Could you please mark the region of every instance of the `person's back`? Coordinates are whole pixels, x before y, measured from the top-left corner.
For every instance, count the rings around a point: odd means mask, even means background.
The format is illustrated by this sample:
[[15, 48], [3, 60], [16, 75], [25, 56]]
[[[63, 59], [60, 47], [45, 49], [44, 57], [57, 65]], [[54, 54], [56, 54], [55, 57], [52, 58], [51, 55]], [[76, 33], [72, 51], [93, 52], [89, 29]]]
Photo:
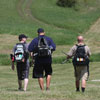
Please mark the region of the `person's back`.
[[[15, 62], [17, 62], [18, 64], [18, 62], [22, 63], [27, 61], [29, 57], [28, 48], [28, 44], [26, 43], [17, 43], [15, 46], [13, 52], [14, 50], [14, 54]], [[25, 61], [24, 62], [24, 60], [25, 60]]]
[[46, 81], [47, 82], [46, 85], [47, 86], [46, 89], [48, 90], [50, 86], [50, 82], [52, 73], [52, 65], [51, 67], [52, 61], [52, 52], [55, 50], [56, 46], [51, 38], [50, 38], [46, 36], [45, 37], [45, 33], [43, 29], [39, 28], [37, 32], [38, 32], [38, 37], [37, 37], [34, 39], [32, 41], [29, 46], [28, 50], [29, 50], [31, 53], [32, 51], [35, 56], [35, 60], [33, 72], [33, 78], [38, 78], [39, 83], [41, 90], [44, 90], [44, 82], [43, 84], [44, 73], [45, 71]]
[[16, 66], [18, 78], [19, 90], [22, 90], [22, 80], [24, 80], [24, 91], [26, 91], [27, 86], [28, 82], [29, 70], [29, 57], [28, 48], [28, 44], [26, 42], [27, 38], [28, 37], [23, 34], [21, 34], [20, 36], [19, 34], [19, 39], [20, 43], [18, 43], [14, 46], [13, 50], [14, 54], [14, 58], [15, 58], [12, 62], [12, 70], [14, 70], [14, 62], [16, 62]]
[[76, 45], [75, 50], [76, 48], [75, 53], [73, 60], [73, 65], [76, 66], [85, 66], [89, 64], [89, 60], [88, 53], [87, 54], [86, 49], [88, 52], [87, 48], [88, 50], [88, 46], [84, 45]]
[[46, 37], [45, 36], [43, 37], [39, 37], [38, 44], [38, 51], [37, 54], [38, 52], [38, 57], [43, 58], [51, 56], [51, 49], [49, 47]]
[[38, 63], [51, 63], [52, 61], [52, 53], [50, 56], [44, 57], [39, 57], [38, 54], [38, 48], [39, 50], [38, 46], [39, 38], [45, 38], [47, 42], [49, 49], [51, 49], [51, 52], [55, 50], [56, 47], [51, 38], [44, 35], [41, 35], [33, 39], [29, 46], [29, 50], [28, 48], [29, 51], [34, 53], [37, 54], [35, 57], [36, 60], [34, 60]]

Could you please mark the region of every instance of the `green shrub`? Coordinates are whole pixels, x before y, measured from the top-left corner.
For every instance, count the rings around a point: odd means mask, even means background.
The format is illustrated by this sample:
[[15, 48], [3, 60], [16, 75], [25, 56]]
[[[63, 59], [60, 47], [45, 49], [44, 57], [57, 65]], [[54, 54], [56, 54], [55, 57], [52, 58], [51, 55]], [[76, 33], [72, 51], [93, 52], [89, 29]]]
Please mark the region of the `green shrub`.
[[[5, 54], [0, 54], [0, 65], [11, 65], [11, 63], [10, 56]], [[60, 56], [62, 57], [57, 56], [59, 57], [53, 57], [53, 62], [52, 60], [53, 64], [62, 64], [62, 61], [63, 63], [66, 59], [66, 56]], [[90, 62], [100, 62], [100, 53], [96, 54], [92, 54], [90, 58]], [[64, 63], [71, 63], [72, 61], [72, 59], [71, 59], [68, 61]]]
[[58, 0], [57, 5], [64, 7], [71, 7], [75, 6], [76, 2], [76, 0]]
[[[53, 59], [53, 63], [56, 64], [60, 64], [65, 61], [66, 58], [67, 57], [62, 56], [64, 57], [54, 57]], [[90, 62], [100, 62], [100, 53], [96, 54], [92, 54], [90, 58]], [[72, 61], [72, 60], [71, 58], [68, 62], [67, 60], [67, 63], [71, 63]], [[66, 62], [65, 62], [65, 63], [66, 63]]]

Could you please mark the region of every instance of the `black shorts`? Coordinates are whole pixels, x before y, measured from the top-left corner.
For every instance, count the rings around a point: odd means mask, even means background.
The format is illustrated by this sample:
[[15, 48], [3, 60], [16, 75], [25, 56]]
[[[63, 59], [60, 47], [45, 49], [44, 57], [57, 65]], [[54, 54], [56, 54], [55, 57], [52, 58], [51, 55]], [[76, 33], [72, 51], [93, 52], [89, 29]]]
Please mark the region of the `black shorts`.
[[44, 64], [40, 63], [42, 64], [35, 64], [33, 70], [33, 78], [43, 78], [44, 76], [44, 71], [45, 73], [46, 78], [48, 75], [52, 75], [52, 68], [51, 63], [42, 63]]
[[28, 61], [24, 63], [17, 63], [17, 75], [19, 80], [24, 80], [24, 79], [29, 77], [29, 62]]

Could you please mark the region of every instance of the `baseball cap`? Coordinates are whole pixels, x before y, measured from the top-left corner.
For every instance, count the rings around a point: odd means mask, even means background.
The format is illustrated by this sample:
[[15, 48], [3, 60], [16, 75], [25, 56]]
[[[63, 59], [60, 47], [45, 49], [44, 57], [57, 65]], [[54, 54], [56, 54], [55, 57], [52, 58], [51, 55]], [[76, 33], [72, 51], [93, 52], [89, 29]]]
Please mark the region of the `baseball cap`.
[[22, 34], [19, 35], [19, 40], [21, 40], [23, 38], [28, 38], [26, 35]]
[[39, 33], [43, 33], [44, 31], [44, 29], [42, 28], [40, 28], [36, 31]]

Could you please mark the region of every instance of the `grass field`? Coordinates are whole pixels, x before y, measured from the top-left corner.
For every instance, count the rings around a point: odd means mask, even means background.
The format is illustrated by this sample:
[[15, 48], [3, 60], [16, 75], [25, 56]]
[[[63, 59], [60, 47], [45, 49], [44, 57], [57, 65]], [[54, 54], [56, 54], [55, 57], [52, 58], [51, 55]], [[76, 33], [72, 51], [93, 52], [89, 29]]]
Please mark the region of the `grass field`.
[[74, 72], [72, 64], [53, 64], [53, 74], [52, 78], [50, 91], [46, 92], [47, 91], [41, 92], [41, 91], [38, 84], [36, 79], [32, 79], [32, 68], [30, 68], [30, 75], [28, 89], [26, 93], [24, 92], [17, 91], [18, 86], [17, 84], [17, 80], [16, 71], [13, 72], [10, 67], [11, 66], [0, 66], [0, 99], [3, 100], [81, 100], [99, 100], [100, 96], [99, 93], [100, 95], [100, 82], [94, 82], [91, 80], [98, 80], [100, 79], [99, 72], [100, 68], [99, 67], [100, 63], [91, 63], [90, 66], [90, 78], [88, 82], [87, 81], [87, 86], [85, 94], [80, 92], [78, 94], [75, 90], [74, 79]]
[[[3, 58], [0, 63], [1, 65], [5, 63], [5, 66], [6, 65], [10, 63], [8, 61], [7, 63], [3, 62], [8, 60], [6, 59], [8, 59], [13, 47], [18, 40], [17, 38], [18, 34], [23, 33], [29, 36], [28, 42], [29, 42], [36, 36], [37, 36], [36, 32], [37, 28], [42, 27], [45, 29], [47, 35], [48, 35], [53, 38], [53, 39], [57, 46], [57, 49], [53, 56], [55, 62], [60, 62], [62, 58], [63, 60], [64, 58], [64, 54], [61, 53], [62, 50], [66, 52], [68, 52], [68, 51], [73, 44], [75, 43], [77, 35], [80, 34], [81, 34], [85, 37], [86, 43], [87, 44], [90, 46], [93, 56], [92, 55], [92, 61], [100, 61], [99, 60], [99, 49], [100, 34], [99, 36], [100, 28], [99, 30], [100, 23], [100, 19], [98, 20], [100, 13], [98, 13], [100, 8], [99, 4], [100, 0], [88, 0], [86, 6], [83, 2], [83, 0], [78, 0], [78, 3], [76, 7], [77, 11], [73, 8], [66, 8], [58, 7], [56, 4], [56, 0], [43, 0], [41, 4], [41, 0], [9, 0], [8, 2], [5, 0], [4, 0], [0, 2], [0, 8], [1, 6], [0, 13], [0, 40], [1, 44], [0, 49], [0, 58]], [[91, 26], [91, 28], [90, 25], [94, 23], [95, 24]], [[83, 32], [87, 31], [86, 34]], [[96, 19], [98, 21], [95, 23]], [[89, 31], [87, 30], [90, 27]], [[94, 60], [93, 59], [97, 58]]]
[[[52, 25], [52, 24], [61, 28], [64, 28], [70, 30], [68, 29], [73, 30], [75, 31], [73, 32], [77, 32], [82, 33], [89, 28], [92, 23], [100, 16], [99, 13], [100, 8], [99, 6], [100, 0], [87, 0], [87, 6], [82, 2], [85, 0], [77, 0], [78, 2], [77, 6], [76, 7], [77, 11], [74, 9], [68, 8], [58, 7], [56, 4], [57, 0], [53, 0], [47, 1], [49, 0], [43, 0], [42, 4], [41, 2], [40, 4], [41, 0], [36, 0], [34, 1], [33, 1], [31, 9], [32, 9], [32, 12], [33, 16], [34, 16], [40, 20], [44, 22]], [[95, 3], [92, 3], [93, 2]]]
[[[0, 13], [0, 34], [10, 34], [17, 35], [21, 33], [25, 33], [26, 34], [30, 37], [35, 37], [36, 35], [37, 28], [42, 27], [44, 28], [47, 34], [48, 35], [53, 38], [57, 45], [58, 44], [63, 45], [65, 44], [70, 45], [74, 43], [75, 41], [75, 37], [79, 34], [83, 33], [97, 20], [100, 15], [99, 11], [100, 9], [100, 8], [99, 4], [100, 0], [93, 0], [88, 2], [87, 5], [89, 6], [85, 6], [84, 3], [81, 2], [84, 0], [79, 0], [79, 3], [77, 7], [78, 10], [76, 12], [74, 9], [68, 8], [61, 8], [56, 5], [56, 1], [58, 0], [43, 0], [41, 4], [41, 0], [9, 0], [8, 2], [5, 0], [0, 0], [0, 8], [1, 6]], [[93, 2], [93, 3], [90, 2], [94, 1]]]
[[[100, 86], [100, 82], [95, 82], [91, 80], [99, 80], [100, 78], [99, 69], [100, 71], [99, 65], [100, 67], [100, 12], [100, 0], [87, 0], [87, 4], [86, 5], [83, 1], [85, 0], [78, 0], [78, 5], [77, 3], [76, 8], [66, 8], [58, 7], [56, 4], [56, 0], [5, 0], [0, 0], [0, 100], [99, 100], [100, 96]], [[36, 32], [39, 27], [41, 27], [45, 29], [47, 35], [53, 38], [54, 42], [56, 43], [57, 47], [56, 51], [53, 54], [53, 74], [51, 84], [51, 88], [49, 92], [43, 91], [45, 92], [41, 92], [38, 85], [37, 80], [33, 79], [32, 78], [32, 68], [30, 68], [30, 76], [29, 81], [28, 90], [26, 93], [17, 91], [18, 88], [17, 81], [16, 71], [12, 71], [10, 67], [10, 59], [9, 55], [12, 51], [13, 46], [18, 42], [18, 35], [22, 33], [23, 33], [29, 36], [28, 41], [29, 43], [33, 38], [37, 36]], [[85, 42], [91, 49], [92, 53], [90, 67], [90, 78], [87, 84], [86, 92], [84, 94], [80, 92], [78, 93], [75, 92], [74, 73], [73, 67], [71, 63], [61, 64], [60, 63], [66, 58], [64, 54], [61, 52], [62, 50], [66, 52], [68, 52], [68, 51], [72, 45], [76, 43], [76, 38], [79, 34], [83, 35], [85, 38]]]
[[[75, 7], [79, 10], [76, 11], [75, 9], [58, 7], [56, 4], [56, 0], [43, 0], [41, 4], [41, 0], [9, 0], [8, 2], [5, 0], [1, 0], [0, 3], [0, 8], [1, 6], [0, 13], [0, 42], [2, 43], [0, 47], [0, 53], [3, 54], [9, 54], [15, 43], [18, 42], [17, 38], [18, 34], [24, 33], [30, 37], [29, 42], [35, 37], [38, 35], [36, 34], [37, 28], [42, 27], [45, 29], [47, 35], [53, 38], [53, 39], [57, 46], [57, 52], [55, 52], [55, 56], [60, 56], [62, 55], [61, 50], [63, 50], [66, 52], [68, 51], [71, 46], [75, 43], [77, 35], [80, 34], [84, 35], [86, 42], [92, 49], [91, 51], [94, 53], [99, 53], [99, 42], [100, 38], [99, 34], [100, 30], [99, 29], [100, 23], [98, 23], [91, 29], [90, 27], [90, 31], [87, 30], [90, 26], [91, 25], [99, 18], [100, 14], [100, 13], [98, 13], [100, 8], [99, 4], [100, 0], [88, 0], [87, 4], [86, 6], [83, 2], [83, 0], [78, 0], [78, 5]], [[60, 46], [57, 45], [63, 45], [63, 48]], [[88, 31], [86, 34], [83, 32]], [[39, 4], [40, 6], [37, 5]], [[45, 5], [47, 6], [42, 6]], [[73, 15], [74, 13], [74, 17]], [[63, 26], [64, 24], [64, 28]]]

